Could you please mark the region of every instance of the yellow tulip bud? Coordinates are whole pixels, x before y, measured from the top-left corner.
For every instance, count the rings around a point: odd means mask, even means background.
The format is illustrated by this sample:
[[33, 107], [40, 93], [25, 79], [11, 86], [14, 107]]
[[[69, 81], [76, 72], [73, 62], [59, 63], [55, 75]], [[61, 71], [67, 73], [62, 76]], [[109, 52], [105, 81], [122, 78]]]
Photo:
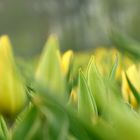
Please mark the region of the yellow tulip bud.
[[44, 49], [41, 55], [40, 60], [38, 64], [37, 70], [35, 75], [36, 81], [37, 81], [51, 90], [54, 94], [63, 99], [65, 99], [66, 95], [65, 93], [66, 87], [66, 75], [67, 75], [69, 71], [69, 67], [71, 62], [71, 60], [73, 53], [71, 50], [67, 51], [61, 58], [61, 56], [59, 48], [59, 42], [57, 38], [58, 37], [54, 35], [50, 35], [50, 36], [47, 41], [44, 47]]
[[7, 36], [2, 36], [0, 39], [0, 113], [8, 117], [13, 117], [18, 113], [19, 113], [24, 106], [26, 102], [27, 98], [24, 85], [23, 84], [22, 80], [19, 73], [18, 72], [15, 64], [11, 46], [10, 42]]
[[[131, 90], [129, 86], [124, 72], [122, 72], [122, 91], [124, 99], [128, 102], [135, 108], [136, 108], [138, 104], [136, 99]], [[131, 65], [133, 66], [130, 66], [126, 72], [128, 76], [128, 77], [133, 85], [136, 89], [139, 93], [140, 91], [140, 87], [139, 82], [140, 84], [140, 78], [139, 73], [135, 65]]]
[[62, 64], [62, 70], [65, 75], [68, 73], [71, 61], [71, 60], [73, 56], [73, 51], [71, 50], [69, 50], [65, 52], [62, 57], [62, 62], [61, 60]]
[[59, 49], [59, 42], [56, 36], [55, 35], [51, 35], [48, 39], [46, 43], [43, 51], [41, 55], [41, 56], [37, 69], [36, 76], [36, 80], [42, 84], [42, 85], [47, 87], [48, 88], [52, 91], [53, 91], [55, 95], [56, 95], [60, 98], [64, 99], [65, 97], [65, 79], [62, 70], [61, 61], [61, 57]]

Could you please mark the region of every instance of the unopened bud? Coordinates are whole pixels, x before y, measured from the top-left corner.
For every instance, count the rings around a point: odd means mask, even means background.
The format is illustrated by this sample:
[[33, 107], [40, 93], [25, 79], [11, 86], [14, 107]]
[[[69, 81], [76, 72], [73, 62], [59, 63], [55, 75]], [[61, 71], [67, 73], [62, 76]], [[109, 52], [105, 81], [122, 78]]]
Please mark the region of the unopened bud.
[[27, 98], [24, 85], [22, 79], [19, 74], [17, 69], [16, 66], [14, 59], [10, 42], [7, 36], [2, 36], [0, 39], [0, 113], [5, 116], [10, 117], [12, 117], [19, 113], [25, 105]]

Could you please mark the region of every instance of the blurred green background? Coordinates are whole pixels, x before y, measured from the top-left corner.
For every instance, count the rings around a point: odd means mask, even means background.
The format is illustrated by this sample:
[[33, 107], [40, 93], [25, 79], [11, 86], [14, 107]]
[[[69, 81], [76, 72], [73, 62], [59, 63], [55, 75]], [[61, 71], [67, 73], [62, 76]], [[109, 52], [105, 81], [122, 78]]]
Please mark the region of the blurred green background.
[[0, 34], [7, 34], [10, 36], [16, 55], [21, 56], [25, 58], [30, 58], [39, 54], [49, 34], [54, 33], [59, 37], [61, 45], [61, 50], [63, 51], [69, 48], [71, 48], [76, 51], [83, 50], [88, 50], [94, 47], [102, 45], [111, 46], [111, 43], [109, 38], [110, 30], [113, 26], [118, 29], [134, 39], [140, 41], [140, 20], [139, 16], [140, 12], [140, 5], [139, 0], [81, 0], [0, 0]]

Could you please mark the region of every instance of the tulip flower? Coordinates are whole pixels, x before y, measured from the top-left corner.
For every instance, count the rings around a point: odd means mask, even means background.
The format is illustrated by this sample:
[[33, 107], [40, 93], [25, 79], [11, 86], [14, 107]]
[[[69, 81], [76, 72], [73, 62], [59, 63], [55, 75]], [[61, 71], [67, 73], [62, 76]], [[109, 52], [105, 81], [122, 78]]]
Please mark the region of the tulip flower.
[[[131, 90], [127, 81], [126, 76], [123, 70], [122, 75], [122, 89], [123, 97], [125, 101], [130, 103], [134, 108], [136, 108], [138, 104], [136, 99]], [[131, 66], [130, 66], [126, 72], [127, 75], [129, 79], [137, 91], [140, 92], [140, 77], [139, 72], [136, 67], [137, 66], [133, 65]]]
[[123, 68], [127, 68], [132, 65], [133, 61], [132, 63], [132, 60], [125, 55], [121, 56], [123, 55], [116, 49], [115, 48], [109, 49], [102, 47], [100, 47], [94, 50], [96, 51], [94, 53], [95, 59], [97, 63], [97, 67], [98, 67], [100, 72], [104, 75], [108, 74], [109, 71], [110, 73], [110, 69], [111, 69], [117, 54], [118, 58], [118, 62], [119, 61], [116, 72], [115, 77], [115, 78], [117, 81], [121, 81], [121, 73]]
[[67, 75], [68, 72], [70, 67], [71, 60], [73, 56], [73, 51], [71, 50], [66, 51], [64, 54], [63, 53], [61, 64], [62, 62], [62, 70], [65, 75]]
[[[94, 53], [95, 59], [97, 63], [97, 67], [98, 67], [100, 72], [104, 75], [108, 74], [110, 72], [110, 68], [111, 69], [115, 59], [116, 59], [116, 55], [117, 55], [119, 60], [120, 60], [120, 56], [119, 52], [115, 49], [109, 49], [102, 47], [100, 47], [96, 49]], [[117, 80], [118, 78], [119, 80], [120, 74], [121, 65], [119, 64], [117, 68], [115, 77]]]
[[68, 73], [73, 53], [70, 49], [67, 53], [66, 51], [62, 57], [61, 56], [59, 49], [59, 43], [57, 38], [55, 35], [51, 35], [48, 40], [45, 46], [39, 62], [39, 64], [37, 68], [36, 75], [36, 80], [39, 81], [42, 85], [47, 87], [54, 92], [61, 94], [58, 96], [64, 97], [63, 93], [65, 92], [65, 84], [66, 78], [65, 78]]
[[27, 98], [25, 90], [25, 85], [24, 87], [23, 81], [16, 67], [12, 51], [11, 44], [7, 36], [2, 36], [0, 39], [0, 113], [5, 116], [9, 117], [13, 117], [14, 116], [22, 110], [25, 105]]

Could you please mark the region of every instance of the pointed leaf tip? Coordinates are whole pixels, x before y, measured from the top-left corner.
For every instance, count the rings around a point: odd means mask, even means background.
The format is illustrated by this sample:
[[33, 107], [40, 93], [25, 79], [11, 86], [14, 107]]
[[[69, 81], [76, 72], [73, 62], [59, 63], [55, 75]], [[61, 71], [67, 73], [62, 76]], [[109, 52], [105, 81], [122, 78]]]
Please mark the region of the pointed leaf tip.
[[92, 95], [87, 84], [87, 82], [81, 69], [79, 71], [79, 85], [78, 100], [78, 112], [81, 117], [86, 121], [92, 121], [90, 120], [94, 117], [97, 117], [97, 109], [96, 104]]

